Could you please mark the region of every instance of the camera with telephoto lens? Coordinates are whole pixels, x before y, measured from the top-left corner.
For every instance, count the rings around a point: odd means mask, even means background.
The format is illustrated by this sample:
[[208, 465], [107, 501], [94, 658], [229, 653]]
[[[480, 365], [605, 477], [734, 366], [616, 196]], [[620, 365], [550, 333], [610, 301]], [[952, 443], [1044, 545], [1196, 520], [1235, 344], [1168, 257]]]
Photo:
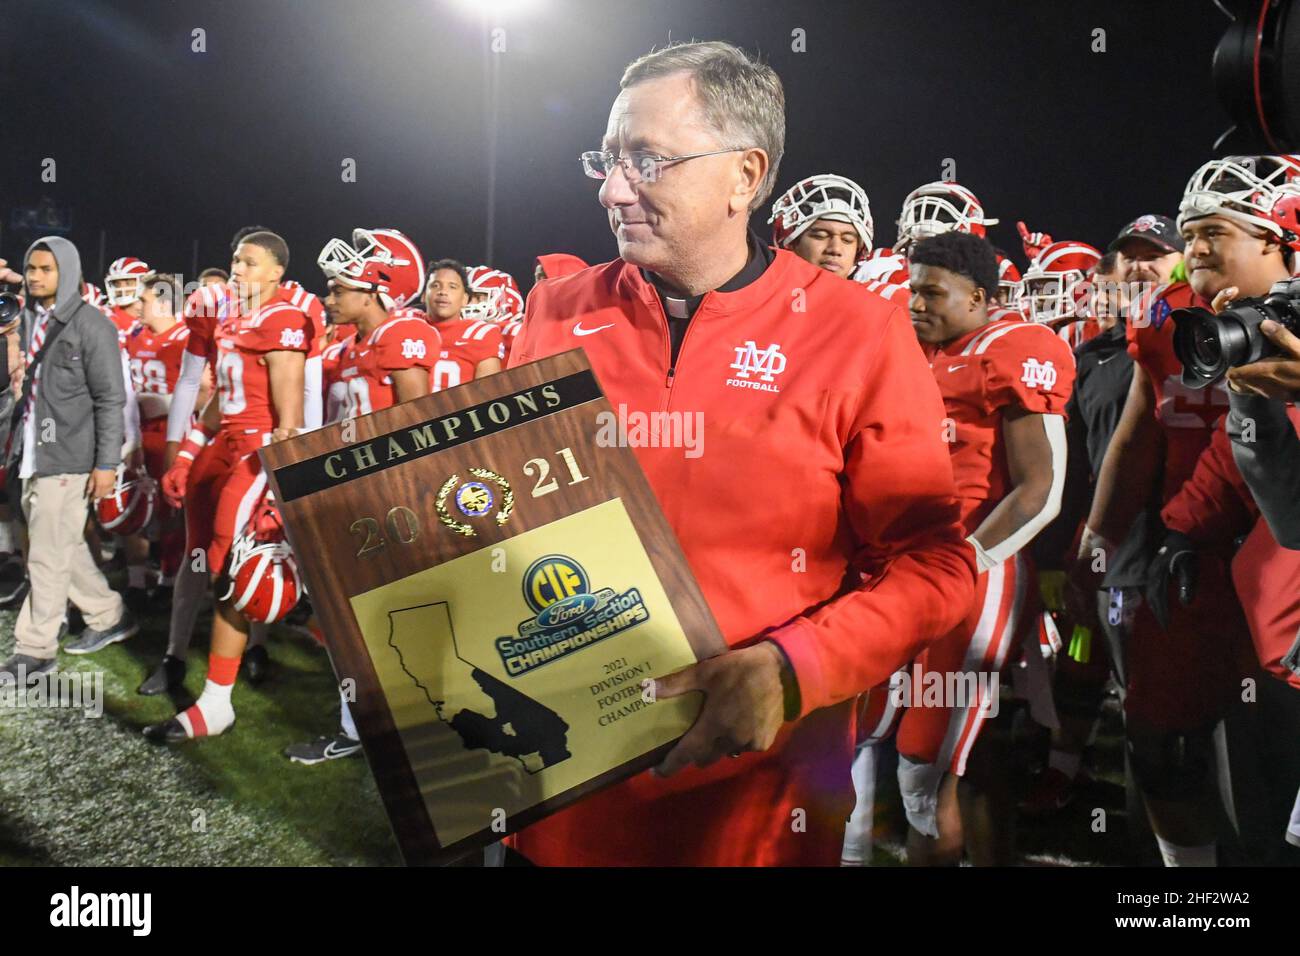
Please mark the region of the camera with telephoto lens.
[[15, 294], [7, 292], [0, 292], [0, 328], [7, 326], [16, 320], [22, 308], [21, 299]]
[[1277, 354], [1277, 350], [1258, 328], [1265, 319], [1271, 319], [1294, 334], [1300, 335], [1300, 278], [1277, 282], [1265, 297], [1242, 299], [1218, 314], [1196, 307], [1173, 310], [1170, 317], [1175, 323], [1173, 342], [1174, 350], [1183, 367], [1182, 383], [1191, 388], [1204, 388], [1221, 380], [1231, 368], [1246, 365]]

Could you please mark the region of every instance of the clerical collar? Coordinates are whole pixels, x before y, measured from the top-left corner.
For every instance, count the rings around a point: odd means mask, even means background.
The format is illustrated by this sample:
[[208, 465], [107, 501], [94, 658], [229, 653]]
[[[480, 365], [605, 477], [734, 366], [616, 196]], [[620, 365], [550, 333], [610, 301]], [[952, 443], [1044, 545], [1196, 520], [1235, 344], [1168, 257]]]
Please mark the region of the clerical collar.
[[[757, 280], [776, 257], [774, 250], [753, 231], [748, 231], [748, 259], [740, 271], [715, 290], [726, 293], [737, 291]], [[669, 293], [660, 277], [642, 268], [642, 275], [655, 287], [666, 315], [670, 319], [688, 319], [693, 316], [705, 294], [684, 298], [677, 297]]]

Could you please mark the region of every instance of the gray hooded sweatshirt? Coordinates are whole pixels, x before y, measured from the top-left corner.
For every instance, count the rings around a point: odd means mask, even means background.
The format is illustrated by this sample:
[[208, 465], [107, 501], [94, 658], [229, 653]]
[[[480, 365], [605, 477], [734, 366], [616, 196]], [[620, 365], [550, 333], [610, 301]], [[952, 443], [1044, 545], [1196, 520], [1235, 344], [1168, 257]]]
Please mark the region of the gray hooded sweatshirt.
[[[52, 251], [58, 266], [59, 278], [54, 308], [47, 322], [34, 409], [34, 475], [85, 474], [96, 468], [116, 468], [121, 460], [124, 432], [125, 389], [116, 326], [97, 309], [81, 298], [82, 273], [79, 253], [72, 243], [58, 236], [38, 239], [24, 256], [24, 270], [35, 246], [42, 243]], [[20, 325], [21, 346], [28, 350], [36, 318], [36, 305], [28, 294]], [[13, 445], [11, 468], [17, 469], [23, 438], [21, 421]], [[52, 342], [56, 326], [63, 328]]]

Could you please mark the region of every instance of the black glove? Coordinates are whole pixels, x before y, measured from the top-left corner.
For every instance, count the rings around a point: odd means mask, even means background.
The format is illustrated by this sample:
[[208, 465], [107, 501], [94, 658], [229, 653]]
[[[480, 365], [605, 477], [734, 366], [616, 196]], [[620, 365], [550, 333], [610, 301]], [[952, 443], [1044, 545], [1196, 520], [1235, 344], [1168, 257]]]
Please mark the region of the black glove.
[[1199, 569], [1199, 560], [1195, 543], [1185, 535], [1170, 530], [1148, 568], [1146, 578], [1146, 599], [1153, 613], [1163, 629], [1168, 630], [1168, 594], [1170, 583], [1176, 583], [1178, 590], [1178, 598], [1183, 607], [1189, 607], [1195, 599]]

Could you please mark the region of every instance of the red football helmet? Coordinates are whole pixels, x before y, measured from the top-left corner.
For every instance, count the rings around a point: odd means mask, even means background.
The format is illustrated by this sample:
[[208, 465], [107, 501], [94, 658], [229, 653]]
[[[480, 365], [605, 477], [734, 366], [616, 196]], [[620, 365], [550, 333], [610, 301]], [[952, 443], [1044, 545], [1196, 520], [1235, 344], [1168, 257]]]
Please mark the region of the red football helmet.
[[98, 286], [83, 280], [82, 297], [84, 301], [98, 309], [106, 315], [111, 314], [111, 307], [105, 294]]
[[906, 257], [891, 248], [874, 249], [858, 263], [850, 278], [858, 283], [870, 283], [876, 281], [906, 287], [910, 281], [910, 268]]
[[151, 521], [157, 504], [158, 490], [156, 482], [146, 474], [139, 472], [128, 473], [124, 466], [119, 466], [115, 485], [111, 493], [97, 501], [95, 507], [97, 521], [104, 530], [116, 535], [128, 536], [140, 533]]
[[1021, 290], [1022, 276], [1017, 266], [1010, 259], [998, 254], [997, 258], [999, 273], [999, 300], [1002, 305], [1016, 310]]
[[953, 182], [938, 181], [926, 184], [912, 191], [904, 200], [898, 223], [898, 238], [894, 246], [895, 251], [905, 254], [910, 245], [922, 239], [952, 231], [966, 232], [981, 237], [986, 236], [986, 227], [997, 224], [999, 220], [986, 217], [981, 203], [970, 190]]
[[358, 229], [353, 230], [352, 245], [338, 238], [330, 239], [318, 257], [318, 263], [326, 277], [346, 287], [377, 293], [386, 310], [392, 310], [405, 305], [417, 297], [424, 289], [424, 264], [419, 250], [408, 237], [394, 229]]
[[1024, 275], [1020, 289], [1019, 307], [1026, 318], [1036, 322], [1053, 322], [1077, 315], [1086, 298], [1087, 285], [1085, 281], [1101, 258], [1101, 252], [1086, 243], [1070, 241], [1060, 241], [1049, 244], [1030, 265]]
[[1300, 184], [1291, 184], [1276, 193], [1270, 207], [1270, 217], [1282, 229], [1281, 240], [1293, 250], [1300, 251]]
[[780, 248], [788, 248], [819, 218], [849, 223], [853, 226], [860, 240], [857, 256], [858, 261], [864, 258], [871, 252], [874, 233], [874, 226], [866, 193], [858, 184], [844, 177], [832, 174], [820, 174], [805, 178], [793, 186], [774, 202], [768, 223], [773, 225], [773, 241]]
[[235, 541], [230, 554], [227, 577], [230, 586], [221, 599], [231, 601], [235, 610], [252, 622], [273, 623], [285, 617], [298, 602], [302, 589], [295, 559], [285, 537], [280, 516], [269, 496], [265, 496], [252, 513], [240, 537]]
[[462, 309], [462, 317], [495, 322], [503, 322], [523, 315], [524, 299], [516, 282], [509, 274], [482, 264], [468, 270], [468, 292], [472, 295], [479, 294], [487, 296], [484, 300], [468, 302]]
[[153, 270], [143, 261], [133, 257], [121, 257], [112, 262], [104, 278], [107, 301], [112, 306], [127, 306], [141, 297], [144, 287], [144, 280], [153, 274]]

